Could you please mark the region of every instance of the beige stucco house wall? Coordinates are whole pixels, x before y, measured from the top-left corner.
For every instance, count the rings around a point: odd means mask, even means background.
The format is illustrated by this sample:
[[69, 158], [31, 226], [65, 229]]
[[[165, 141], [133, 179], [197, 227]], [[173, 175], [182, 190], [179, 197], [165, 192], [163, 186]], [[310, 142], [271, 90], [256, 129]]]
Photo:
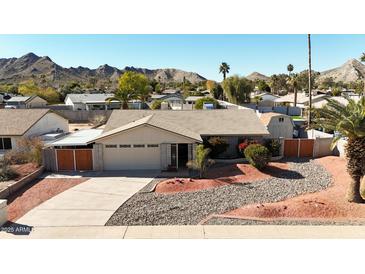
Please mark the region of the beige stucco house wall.
[[145, 124], [144, 125], [118, 133], [114, 135], [101, 139], [97, 140], [95, 144], [101, 144], [103, 152], [102, 151], [103, 169], [106, 170], [135, 169], [164, 169], [168, 161], [164, 154], [169, 154], [168, 145], [171, 144], [194, 144], [196, 141], [187, 137]]

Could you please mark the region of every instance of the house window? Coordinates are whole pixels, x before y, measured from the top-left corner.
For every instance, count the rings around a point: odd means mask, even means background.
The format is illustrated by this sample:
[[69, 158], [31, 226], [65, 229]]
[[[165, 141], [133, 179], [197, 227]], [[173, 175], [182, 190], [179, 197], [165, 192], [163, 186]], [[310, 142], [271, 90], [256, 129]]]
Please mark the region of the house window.
[[157, 144], [148, 144], [147, 147], [150, 148], [155, 148], [160, 146]]
[[0, 150], [8, 150], [12, 149], [11, 138], [0, 138]]
[[106, 148], [117, 148], [117, 145], [105, 145]]
[[122, 144], [118, 146], [121, 148], [131, 148], [131, 145], [126, 144]]
[[135, 148], [143, 148], [146, 146], [143, 144], [136, 144], [132, 146]]
[[284, 122], [284, 118], [282, 117], [280, 117], [279, 120], [279, 122]]

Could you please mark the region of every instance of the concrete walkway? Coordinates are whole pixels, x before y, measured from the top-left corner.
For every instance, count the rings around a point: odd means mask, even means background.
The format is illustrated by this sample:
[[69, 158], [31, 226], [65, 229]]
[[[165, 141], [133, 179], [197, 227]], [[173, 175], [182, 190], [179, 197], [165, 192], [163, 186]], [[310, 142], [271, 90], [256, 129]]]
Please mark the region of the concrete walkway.
[[216, 226], [198, 225], [196, 226], [121, 226], [107, 227], [103, 226], [75, 227], [36, 227], [31, 231], [29, 235], [16, 235], [4, 231], [0, 232], [0, 239], [98, 239], [193, 239], [304, 239], [316, 239], [321, 238], [336, 239], [340, 238], [351, 239], [365, 239], [365, 226], [283, 226], [266, 225], [258, 226], [253, 225], [245, 226], [230, 226], [220, 225]]
[[58, 227], [81, 226], [103, 226], [117, 209], [134, 194], [153, 180], [153, 174], [149, 173], [144, 177], [125, 176], [117, 177], [106, 176], [95, 177], [87, 181], [67, 190], [45, 202], [30, 211], [22, 217], [15, 223], [29, 226], [40, 227]]

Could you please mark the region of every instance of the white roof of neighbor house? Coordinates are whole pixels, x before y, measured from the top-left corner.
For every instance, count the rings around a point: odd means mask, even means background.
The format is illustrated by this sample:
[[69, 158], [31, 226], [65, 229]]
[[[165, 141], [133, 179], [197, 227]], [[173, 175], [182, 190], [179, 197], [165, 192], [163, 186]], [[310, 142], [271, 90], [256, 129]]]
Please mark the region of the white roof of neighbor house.
[[[149, 120], [149, 122], [160, 127], [168, 127], [170, 131], [180, 131], [180, 130], [192, 132], [196, 135], [202, 136], [206, 135], [213, 136], [227, 136], [231, 135], [240, 136], [260, 136], [269, 135], [269, 133], [264, 125], [261, 123], [254, 110], [248, 109], [220, 109], [216, 110], [191, 110], [187, 111], [151, 110], [114, 110], [111, 115], [104, 129], [104, 133], [137, 121], [148, 116], [153, 115], [153, 119]], [[172, 126], [176, 127], [175, 130]]]
[[189, 96], [184, 100], [187, 101], [196, 101], [202, 98], [205, 98], [205, 96]]
[[90, 103], [105, 103], [106, 99], [107, 99], [114, 96], [114, 94], [110, 93], [97, 93], [93, 94], [89, 93], [85, 93], [83, 94], [68, 94], [66, 97], [65, 101], [66, 101], [68, 97], [73, 103], [85, 103], [83, 104]]
[[178, 93], [181, 91], [178, 89], [166, 89], [162, 91], [162, 93], [167, 94], [173, 94]]
[[[348, 100], [347, 102], [346, 98], [339, 96], [335, 96], [333, 97], [329, 97], [329, 99], [332, 99], [342, 104], [346, 105], [348, 104]], [[323, 99], [324, 100], [321, 100], [312, 104], [313, 107], [316, 108], [321, 108], [327, 104], [327, 100]], [[356, 99], [355, 100], [356, 102]]]
[[102, 134], [103, 130], [101, 129], [83, 129], [85, 130], [80, 130], [72, 133], [56, 141], [49, 144], [47, 145], [52, 146], [79, 146], [86, 145], [92, 140], [96, 138]]
[[181, 98], [182, 100], [182, 95], [178, 93], [176, 94], [153, 94], [151, 95], [151, 99], [155, 100], [162, 99], [177, 98]]
[[231, 109], [249, 109], [249, 108], [235, 104], [225, 101], [221, 100], [217, 100], [220, 106], [225, 107]]
[[129, 123], [109, 131], [105, 132], [101, 135], [95, 138], [95, 140], [104, 138], [124, 131], [143, 125], [149, 125], [155, 127], [175, 133], [195, 140], [201, 142], [202, 140], [200, 135], [185, 128], [183, 128], [175, 124], [171, 124], [158, 118], [155, 114], [151, 114], [140, 119]]
[[[283, 103], [285, 102], [294, 103], [294, 93], [292, 93], [278, 98], [273, 101], [278, 103], [282, 102]], [[304, 93], [305, 92], [299, 92], [301, 93], [297, 93], [297, 103], [300, 104], [304, 104], [309, 102], [309, 96]], [[317, 100], [321, 98], [328, 96], [324, 94], [319, 94], [321, 95], [312, 95], [312, 100]]]

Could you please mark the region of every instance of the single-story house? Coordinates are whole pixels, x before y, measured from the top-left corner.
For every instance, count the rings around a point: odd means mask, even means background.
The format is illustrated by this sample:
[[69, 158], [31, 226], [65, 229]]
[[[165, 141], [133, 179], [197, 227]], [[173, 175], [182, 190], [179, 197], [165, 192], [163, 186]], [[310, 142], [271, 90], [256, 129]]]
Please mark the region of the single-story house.
[[[348, 104], [348, 100], [344, 97], [340, 96], [333, 96], [331, 97], [327, 97], [321, 98], [322, 99], [317, 101], [313, 103], [312, 104], [313, 108], [320, 108], [326, 105], [327, 104], [327, 100], [325, 98], [333, 99], [334, 100], [342, 104], [346, 105]], [[360, 100], [360, 96], [358, 94], [357, 96], [353, 96], [349, 97], [351, 99], [355, 101], [356, 102]]]
[[47, 106], [47, 101], [39, 97], [39, 96], [34, 95], [32, 96], [15, 96], [7, 100], [5, 108], [21, 109], [38, 108], [43, 108]]
[[200, 99], [205, 98], [205, 96], [189, 96], [185, 98], [185, 102], [188, 104], [190, 104], [195, 105], [196, 101]]
[[169, 88], [171, 89], [166, 89], [162, 91], [162, 93], [167, 95], [168, 94], [177, 94], [181, 93], [181, 90], [179, 89], [175, 89]]
[[152, 94], [150, 98], [151, 103], [152, 102], [158, 100], [165, 101], [163, 102], [168, 102], [170, 108], [174, 110], [181, 110], [184, 102], [183, 96], [179, 93], [175, 93], [177, 94]]
[[122, 104], [118, 101], [112, 101], [109, 105], [106, 101], [106, 98], [107, 99], [114, 96], [114, 94], [100, 93], [84, 93], [82, 94], [68, 94], [65, 99], [64, 101], [66, 105], [70, 106], [73, 110], [101, 110], [116, 109], [120, 109]]
[[17, 147], [17, 141], [23, 137], [29, 137], [40, 136], [47, 133], [56, 132], [69, 132], [69, 125], [68, 120], [48, 109], [0, 109], [0, 154]]
[[294, 128], [294, 124], [291, 117], [287, 115], [282, 114], [278, 113], [271, 112], [267, 113], [259, 113], [259, 117], [261, 122], [266, 126], [270, 134], [270, 136], [269, 137], [274, 139], [282, 137], [283, 138], [293, 138]]
[[[297, 107], [304, 109], [308, 107], [309, 103], [309, 95], [306, 93], [302, 92], [298, 92], [297, 95]], [[284, 96], [278, 98], [274, 100], [276, 106], [279, 106], [284, 104], [288, 104], [291, 106], [295, 105], [294, 104], [294, 93], [291, 93]], [[328, 96], [324, 94], [319, 94], [317, 95], [313, 94], [312, 97], [312, 103], [314, 103], [322, 100]]]
[[257, 105], [259, 106], [266, 107], [273, 107], [275, 104], [275, 100], [279, 98], [281, 98], [280, 97], [267, 92], [264, 92], [260, 93], [253, 93], [250, 95], [251, 99], [252, 102], [255, 97], [261, 98]]
[[[261, 140], [270, 134], [253, 110], [247, 109], [241, 110], [214, 110], [208, 111], [200, 110], [188, 111], [114, 110], [105, 127], [100, 135], [84, 143], [81, 147], [89, 146], [91, 155], [87, 158], [93, 160], [92, 166], [94, 170], [127, 170], [142, 169], [175, 170], [181, 168], [185, 168], [188, 161], [194, 158], [196, 145], [211, 137], [220, 136], [230, 145], [225, 153], [226, 157], [235, 157], [237, 153], [237, 146], [244, 139], [254, 139]], [[63, 147], [69, 147], [75, 152], [69, 152], [66, 158], [66, 152], [61, 152], [62, 156], [58, 160], [58, 169], [62, 169], [65, 163], [73, 160], [78, 148], [74, 143], [63, 142]], [[79, 166], [91, 166], [79, 162]], [[70, 168], [77, 169], [76, 164]], [[60, 155], [60, 151], [56, 151], [57, 155]]]

